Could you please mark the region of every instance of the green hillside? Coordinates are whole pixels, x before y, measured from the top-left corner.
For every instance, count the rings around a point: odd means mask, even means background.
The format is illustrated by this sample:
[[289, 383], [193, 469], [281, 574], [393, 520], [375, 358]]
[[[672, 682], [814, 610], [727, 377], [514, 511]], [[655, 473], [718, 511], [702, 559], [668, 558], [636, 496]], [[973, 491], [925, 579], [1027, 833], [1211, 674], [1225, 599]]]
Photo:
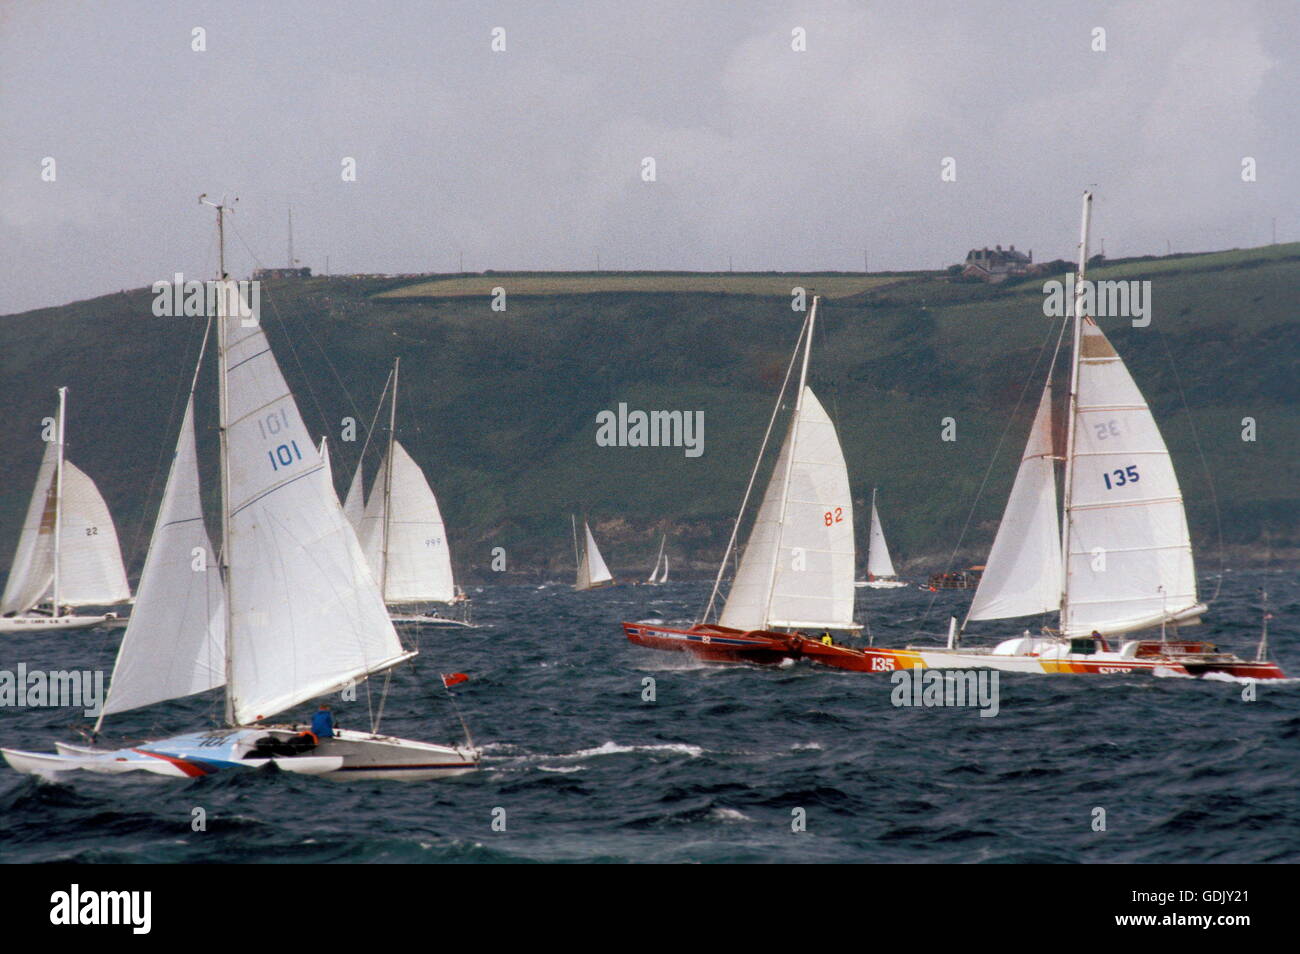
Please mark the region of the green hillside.
[[[511, 570], [560, 578], [572, 571], [569, 512], [588, 512], [614, 571], [648, 572], [661, 529], [669, 533], [674, 566], [708, 573], [722, 549], [802, 318], [789, 307], [793, 284], [826, 291], [814, 352], [812, 383], [840, 428], [860, 512], [876, 485], [895, 562], [921, 570], [941, 568], [970, 517], [961, 559], [978, 560], [987, 549], [1012, 479], [1045, 364], [1030, 378], [1053, 325], [1042, 313], [1041, 278], [1003, 287], [954, 282], [943, 274], [863, 275], [506, 274], [409, 278], [318, 278], [263, 286], [263, 320], [310, 427], [334, 437], [336, 480], [344, 490], [360, 447], [339, 442], [340, 419], [350, 414], [367, 426], [395, 354], [403, 358], [399, 434], [438, 492], [461, 572], [486, 578], [492, 547], [505, 546]], [[1250, 250], [1108, 263], [1089, 277], [1151, 278], [1155, 316], [1147, 329], [1116, 320], [1101, 321], [1146, 394], [1175, 457], [1203, 566], [1217, 566], [1213, 495], [1196, 443], [1204, 453], [1228, 542], [1261, 553], [1298, 545], [1300, 400], [1296, 303], [1300, 282], [1300, 244]], [[138, 571], [201, 329], [196, 319], [155, 318], [143, 289], [0, 319], [0, 447], [0, 568], [7, 567], [40, 455], [39, 422], [53, 410], [55, 386], [69, 385], [69, 457], [96, 479], [112, 506], [133, 571]], [[608, 448], [595, 445], [596, 414], [623, 401], [635, 408], [704, 411], [704, 455], [688, 459], [680, 448]], [[200, 407], [201, 445], [211, 477], [214, 412], [210, 386]], [[491, 310], [491, 288], [507, 288], [507, 311]], [[1257, 420], [1258, 441], [1241, 441], [1242, 417]], [[944, 417], [956, 419], [957, 441], [940, 441]]]

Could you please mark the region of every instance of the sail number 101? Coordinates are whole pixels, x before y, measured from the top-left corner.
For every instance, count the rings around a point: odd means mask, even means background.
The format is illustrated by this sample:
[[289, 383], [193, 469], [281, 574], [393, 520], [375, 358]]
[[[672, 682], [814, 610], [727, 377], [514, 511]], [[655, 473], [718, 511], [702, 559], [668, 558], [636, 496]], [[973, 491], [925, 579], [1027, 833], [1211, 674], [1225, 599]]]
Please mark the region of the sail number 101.
[[[282, 443], [273, 449], [267, 451], [273, 470], [277, 471], [303, 459], [295, 439], [286, 443]], [[282, 431], [288, 429], [289, 423], [286, 409], [281, 409], [258, 419], [258, 426], [263, 439], [271, 439]]]

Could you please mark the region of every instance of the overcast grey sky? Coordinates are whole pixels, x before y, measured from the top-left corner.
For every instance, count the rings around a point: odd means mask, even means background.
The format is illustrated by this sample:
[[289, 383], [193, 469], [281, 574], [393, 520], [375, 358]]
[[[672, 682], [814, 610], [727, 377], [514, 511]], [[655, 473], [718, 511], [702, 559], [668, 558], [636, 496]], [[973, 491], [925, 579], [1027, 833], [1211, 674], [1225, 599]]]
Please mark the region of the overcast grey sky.
[[[1279, 240], [1300, 240], [1299, 5], [1291, 0], [1138, 0], [1131, 2], [492, 3], [393, 2], [58, 3], [8, 0], [0, 8], [0, 313], [56, 304], [214, 268], [211, 216], [196, 204], [198, 192], [239, 196], [231, 273], [285, 262], [286, 207], [294, 207], [296, 257], [321, 271], [403, 272], [468, 270], [593, 268], [701, 269], [861, 269], [865, 248], [872, 269], [938, 267], [960, 259], [970, 246], [1013, 243], [1041, 259], [1070, 256], [1076, 236], [1078, 195], [1086, 185], [1097, 189], [1096, 232], [1110, 256], [1265, 244], [1275, 215]], [[357, 159], [357, 181], [341, 180], [342, 157]], [[956, 159], [957, 181], [939, 179], [943, 157]], [[641, 160], [654, 157], [658, 181], [642, 182]], [[1106, 29], [1106, 52], [1091, 51], [1093, 27]], [[1245, 156], [1257, 161], [1257, 182], [1241, 181]], [[806, 53], [791, 50], [794, 28], [807, 30]], [[491, 50], [493, 27], [505, 28], [506, 52]], [[191, 50], [194, 27], [206, 29], [206, 52]], [[46, 156], [56, 159], [56, 181], [40, 179]]]

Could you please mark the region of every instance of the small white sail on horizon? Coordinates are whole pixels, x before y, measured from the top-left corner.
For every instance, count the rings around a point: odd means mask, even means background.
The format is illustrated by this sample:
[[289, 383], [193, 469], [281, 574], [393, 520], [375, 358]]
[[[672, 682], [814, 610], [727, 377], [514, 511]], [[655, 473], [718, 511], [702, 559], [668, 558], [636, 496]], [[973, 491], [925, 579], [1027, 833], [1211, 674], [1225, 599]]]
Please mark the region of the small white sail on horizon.
[[598, 548], [588, 523], [584, 519], [585, 543], [580, 556], [577, 571], [576, 590], [587, 590], [612, 582], [612, 577]]
[[[665, 554], [666, 538], [666, 533], [661, 537], [661, 545], [658, 552], [653, 570], [647, 581], [650, 584], [655, 584], [667, 581], [667, 562]], [[663, 569], [663, 577], [660, 579], [660, 567], [662, 563]]]

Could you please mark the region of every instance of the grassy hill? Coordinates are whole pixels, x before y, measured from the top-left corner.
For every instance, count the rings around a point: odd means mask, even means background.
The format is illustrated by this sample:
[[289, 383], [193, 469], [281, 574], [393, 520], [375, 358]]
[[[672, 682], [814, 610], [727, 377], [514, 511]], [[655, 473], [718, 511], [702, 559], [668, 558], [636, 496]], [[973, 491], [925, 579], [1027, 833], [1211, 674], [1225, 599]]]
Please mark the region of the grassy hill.
[[[600, 273], [321, 278], [264, 285], [263, 320], [310, 427], [333, 437], [336, 480], [344, 490], [361, 447], [338, 441], [341, 418], [353, 415], [363, 436], [395, 354], [403, 357], [398, 436], [423, 466], [440, 499], [459, 569], [471, 576], [487, 577], [492, 546], [506, 547], [510, 569], [561, 578], [572, 572], [569, 512], [588, 513], [614, 571], [648, 572], [661, 530], [668, 532], [675, 567], [711, 573], [741, 496], [802, 316], [789, 308], [792, 285], [825, 291], [810, 381], [840, 427], [860, 515], [876, 485], [895, 562], [918, 570], [941, 568], [965, 528], [961, 560], [981, 559], [993, 537], [1050, 353], [1051, 322], [1042, 315], [1041, 279], [999, 286], [953, 282], [943, 275]], [[1105, 263], [1090, 278], [1150, 278], [1155, 312], [1150, 328], [1102, 320], [1150, 403], [1174, 455], [1203, 567], [1217, 567], [1215, 496], [1227, 542], [1260, 554], [1299, 545], [1300, 347], [1296, 307], [1300, 278], [1300, 243], [1248, 250]], [[150, 292], [143, 289], [0, 319], [0, 448], [0, 568], [7, 567], [40, 456], [39, 421], [53, 411], [55, 386], [69, 385], [69, 457], [96, 479], [113, 509], [133, 573], [142, 559], [201, 330], [198, 320], [153, 317]], [[679, 448], [606, 448], [595, 445], [595, 414], [623, 402], [636, 409], [704, 410], [705, 453], [688, 459]], [[213, 487], [214, 402], [209, 372], [199, 410], [201, 453]], [[491, 288], [507, 288], [507, 311], [491, 310]], [[1257, 420], [1258, 440], [1241, 441], [1243, 416]], [[957, 421], [957, 441], [939, 439], [945, 416]], [[367, 455], [369, 474], [378, 464], [373, 445]]]

